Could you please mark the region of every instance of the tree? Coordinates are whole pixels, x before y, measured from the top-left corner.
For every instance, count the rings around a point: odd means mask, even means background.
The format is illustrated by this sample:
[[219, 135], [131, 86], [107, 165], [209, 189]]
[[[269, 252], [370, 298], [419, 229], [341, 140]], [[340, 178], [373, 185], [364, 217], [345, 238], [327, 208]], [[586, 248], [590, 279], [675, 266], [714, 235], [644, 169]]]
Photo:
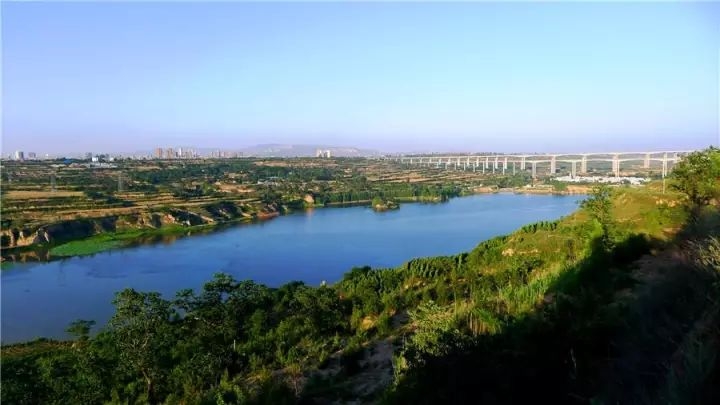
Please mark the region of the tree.
[[95, 321], [85, 320], [76, 320], [70, 324], [66, 331], [78, 340], [85, 343], [89, 338], [89, 333], [92, 328], [95, 324]]
[[611, 208], [612, 210], [612, 200], [611, 202], [612, 190], [606, 185], [601, 185], [593, 188], [588, 198], [581, 203], [581, 207], [587, 211], [591, 217], [597, 221], [600, 225], [602, 230], [601, 242], [603, 247], [607, 249], [611, 248], [612, 242], [611, 233], [613, 228]]
[[686, 194], [692, 203], [696, 206], [708, 205], [712, 200], [720, 198], [720, 149], [711, 147], [705, 150], [691, 153], [678, 163], [673, 170], [672, 176], [675, 181], [674, 188]]
[[136, 373], [141, 375], [146, 385], [145, 398], [146, 402], [154, 402], [152, 398], [154, 393], [155, 383], [163, 374], [167, 368], [164, 360], [169, 356], [168, 349], [174, 340], [171, 335], [172, 331], [170, 321], [175, 312], [169, 302], [161, 298], [159, 293], [144, 293], [138, 292], [133, 289], [125, 289], [117, 294], [113, 303], [117, 310], [109, 322], [110, 329], [113, 333], [116, 345], [119, 352], [121, 364]]

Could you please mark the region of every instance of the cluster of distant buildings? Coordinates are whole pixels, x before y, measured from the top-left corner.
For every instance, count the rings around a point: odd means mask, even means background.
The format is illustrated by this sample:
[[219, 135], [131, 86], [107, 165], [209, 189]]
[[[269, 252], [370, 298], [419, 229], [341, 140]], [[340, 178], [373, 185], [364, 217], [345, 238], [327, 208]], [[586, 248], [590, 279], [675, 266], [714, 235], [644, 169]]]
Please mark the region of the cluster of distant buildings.
[[613, 183], [617, 184], [628, 183], [632, 185], [639, 185], [649, 180], [645, 178], [635, 177], [626, 176], [628, 177], [616, 177], [594, 176], [560, 176], [553, 179], [563, 182], [578, 183]]
[[157, 159], [190, 159], [198, 157], [197, 153], [194, 149], [190, 148], [185, 148], [179, 147], [176, 149], [170, 147], [163, 149], [161, 146], [155, 149], [154, 157]]
[[320, 149], [316, 149], [316, 154], [315, 156], [319, 158], [331, 158], [331, 151], [326, 149], [327, 150]]
[[19, 161], [30, 160], [36, 160], [37, 156], [35, 152], [28, 152], [27, 155], [22, 151], [17, 150], [9, 157], [13, 160]]
[[[193, 148], [184, 147], [172, 148], [165, 148], [159, 147], [155, 149], [153, 157], [156, 159], [193, 159], [202, 157], [200, 153]], [[233, 158], [242, 157], [244, 153], [240, 152], [223, 150], [212, 150], [209, 155], [212, 158]]]
[[107, 154], [94, 154], [91, 152], [87, 152], [85, 155], [85, 159], [95, 163], [106, 161], [107, 162], [113, 162], [116, 158]]
[[[25, 153], [24, 151], [16, 150], [15, 152], [7, 156], [10, 160], [20, 161], [37, 160], [46, 160], [55, 159], [58, 157], [47, 154], [43, 156], [39, 156], [34, 152], [29, 152]], [[88, 152], [83, 155], [76, 155], [76, 158], [83, 159], [96, 163], [101, 162], [112, 162], [117, 158], [107, 154], [93, 154], [92, 152]]]
[[212, 158], [237, 158], [242, 157], [245, 155], [241, 152], [232, 151], [214, 150], [216, 151], [211, 151], [210, 156]]
[[214, 150], [208, 153], [200, 154], [196, 149], [183, 147], [173, 148], [164, 148], [158, 147], [152, 153], [130, 154], [119, 154], [112, 156], [110, 154], [78, 153], [67, 155], [52, 155], [46, 154], [42, 157], [33, 152], [26, 152], [19, 150], [5, 156], [9, 160], [22, 161], [47, 159], [48, 160], [60, 158], [70, 158], [90, 161], [91, 163], [112, 162], [119, 158], [136, 159], [142, 160], [149, 159], [192, 159], [205, 157], [218, 158], [234, 158], [245, 157], [242, 152], [223, 150]]

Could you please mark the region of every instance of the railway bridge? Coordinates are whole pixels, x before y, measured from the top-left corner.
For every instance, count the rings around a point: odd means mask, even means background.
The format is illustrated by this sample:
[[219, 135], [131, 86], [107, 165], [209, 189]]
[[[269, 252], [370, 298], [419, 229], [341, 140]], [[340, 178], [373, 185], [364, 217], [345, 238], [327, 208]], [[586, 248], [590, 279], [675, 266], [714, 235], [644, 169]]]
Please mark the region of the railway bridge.
[[530, 170], [533, 177], [537, 177], [539, 169], [546, 169], [548, 175], [557, 175], [559, 165], [564, 164], [572, 177], [588, 173], [588, 166], [597, 163], [610, 163], [612, 173], [619, 178], [622, 165], [628, 165], [632, 163], [646, 170], [657, 169], [661, 170], [662, 176], [666, 176], [675, 164], [692, 151], [681, 151], [622, 152], [586, 153], [516, 154], [484, 154], [462, 155], [410, 155], [398, 156], [388, 158], [404, 164], [459, 170], [469, 170], [495, 173], [500, 172], [504, 174], [511, 169], [514, 175], [517, 171]]

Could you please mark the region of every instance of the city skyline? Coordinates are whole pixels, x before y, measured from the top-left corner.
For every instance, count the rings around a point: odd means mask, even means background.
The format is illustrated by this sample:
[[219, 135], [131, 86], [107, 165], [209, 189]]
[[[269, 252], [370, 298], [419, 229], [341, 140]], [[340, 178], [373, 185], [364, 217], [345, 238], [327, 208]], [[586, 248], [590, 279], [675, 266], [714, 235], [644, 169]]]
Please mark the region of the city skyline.
[[630, 150], [695, 149], [719, 144], [720, 5], [711, 3], [540, 3], [311, 3], [212, 3], [6, 3], [2, 3], [3, 59], [3, 157], [18, 150], [57, 154], [95, 150], [110, 153], [150, 152], [159, 146], [194, 145], [199, 148], [241, 149], [260, 144], [336, 145], [372, 149], [387, 153], [425, 151], [517, 151], [560, 152]]

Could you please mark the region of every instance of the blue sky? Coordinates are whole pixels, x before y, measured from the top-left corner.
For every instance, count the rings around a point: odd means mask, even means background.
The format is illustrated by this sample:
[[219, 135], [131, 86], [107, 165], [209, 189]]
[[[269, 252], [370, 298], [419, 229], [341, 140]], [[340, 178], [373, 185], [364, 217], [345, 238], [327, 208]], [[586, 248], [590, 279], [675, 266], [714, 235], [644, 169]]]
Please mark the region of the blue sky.
[[391, 151], [590, 151], [692, 148], [718, 144], [720, 53], [720, 4], [706, 3], [426, 3], [240, 3], [132, 2], [2, 3], [2, 60], [3, 154], [18, 149], [43, 153], [79, 151], [132, 151], [176, 145], [235, 148], [265, 143], [353, 145]]

